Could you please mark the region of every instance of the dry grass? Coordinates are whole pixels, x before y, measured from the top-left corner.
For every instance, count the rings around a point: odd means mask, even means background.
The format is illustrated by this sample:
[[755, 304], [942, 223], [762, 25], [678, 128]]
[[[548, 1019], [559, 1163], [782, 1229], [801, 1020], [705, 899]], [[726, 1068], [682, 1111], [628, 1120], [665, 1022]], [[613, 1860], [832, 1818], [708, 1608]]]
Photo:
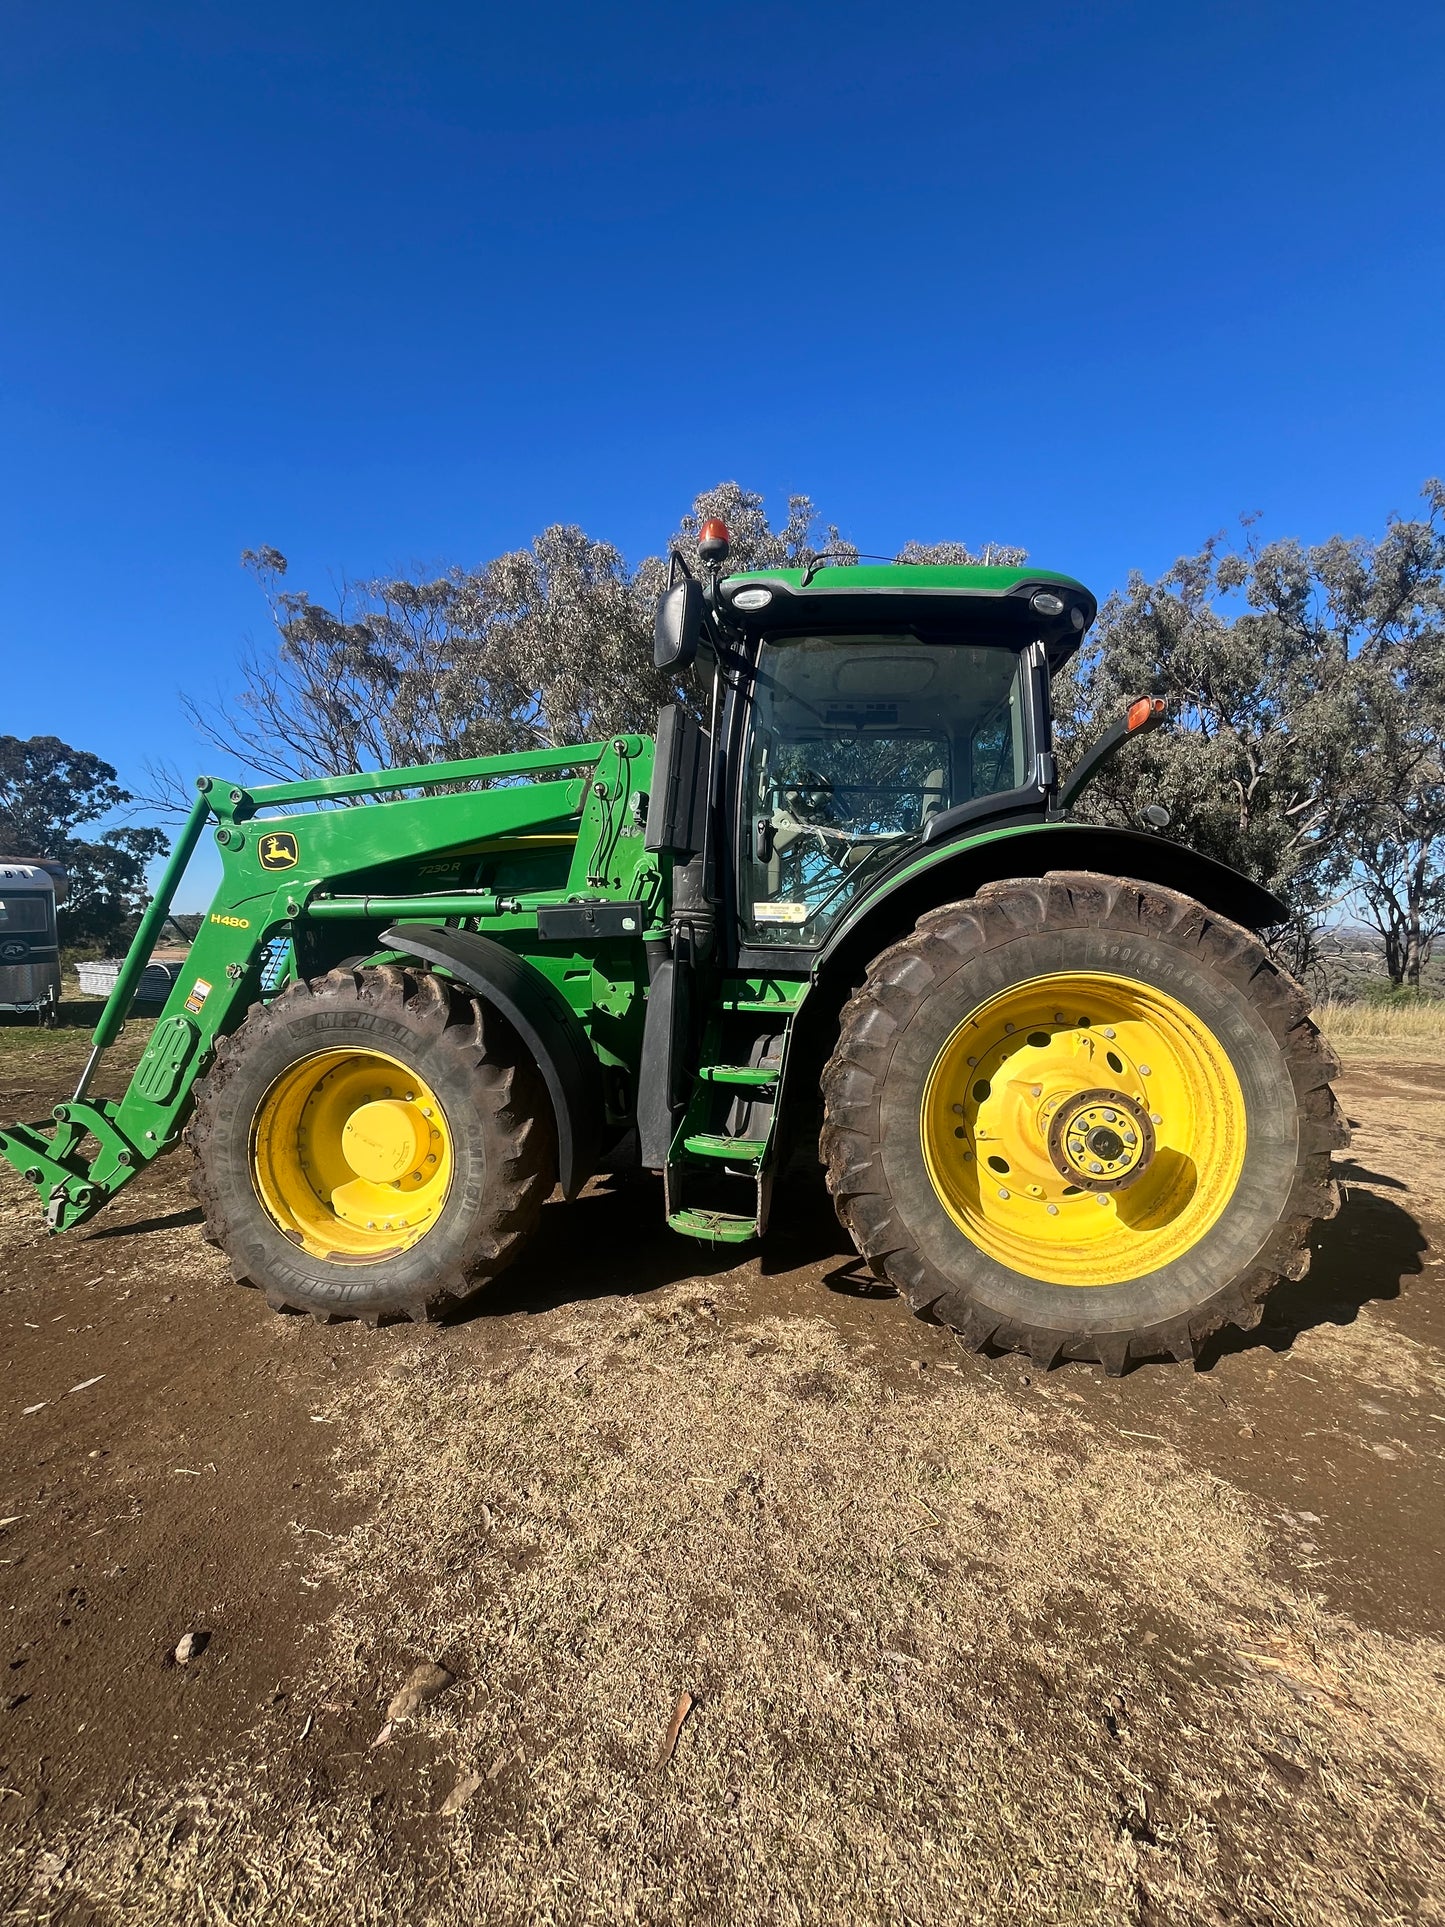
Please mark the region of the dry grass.
[[1330, 998], [1315, 1009], [1314, 1018], [1342, 1057], [1397, 1057], [1445, 1060], [1445, 999], [1421, 1002], [1402, 1001], [1397, 1003], [1340, 1002]]
[[[330, 1415], [345, 1441], [337, 1466], [368, 1521], [321, 1555], [338, 1603], [312, 1668], [313, 1704], [360, 1703], [349, 1743], [322, 1719], [310, 1741], [272, 1736], [187, 1789], [151, 1787], [52, 1846], [15, 1918], [36, 1921], [97, 1917], [127, 1927], [186, 1921], [667, 1923], [1147, 1923], [1152, 1927], [1238, 1921], [1382, 1927], [1445, 1919], [1434, 1883], [1445, 1855], [1445, 1650], [1362, 1632], [1277, 1581], [1262, 1516], [1237, 1492], [1155, 1445], [1122, 1443], [1058, 1401], [1026, 1406], [977, 1368], [900, 1378], [847, 1351], [829, 1325], [802, 1319], [726, 1327], [694, 1289], [675, 1288], [641, 1314], [612, 1302], [577, 1313], [570, 1350], [518, 1351], [506, 1365], [408, 1338], [365, 1396], [347, 1396]], [[420, 1658], [445, 1660], [461, 1683], [378, 1751], [367, 1747], [389, 1694]], [[657, 1765], [658, 1744], [683, 1691], [697, 1700], [669, 1762]], [[410, 1839], [373, 1803], [381, 1786], [404, 1789]], [[437, 1814], [445, 1793], [468, 1772], [481, 1786], [454, 1818]]]
[[[0, 1021], [0, 1078], [8, 1083], [23, 1075], [66, 1076], [81, 1069], [92, 1048], [92, 1025], [69, 1024], [51, 1032], [27, 1017]], [[120, 1037], [102, 1060], [107, 1083], [96, 1088], [118, 1096], [140, 1056], [155, 1024], [154, 1017], [129, 1018]]]

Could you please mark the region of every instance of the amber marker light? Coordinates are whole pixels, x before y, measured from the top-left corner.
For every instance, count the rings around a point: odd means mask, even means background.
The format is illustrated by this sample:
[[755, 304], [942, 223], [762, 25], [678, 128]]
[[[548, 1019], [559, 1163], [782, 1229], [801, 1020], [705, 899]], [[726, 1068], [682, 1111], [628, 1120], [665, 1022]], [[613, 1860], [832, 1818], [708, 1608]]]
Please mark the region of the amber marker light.
[[1167, 706], [1165, 700], [1160, 697], [1141, 697], [1131, 703], [1127, 712], [1127, 733], [1134, 733], [1148, 724], [1162, 718]]

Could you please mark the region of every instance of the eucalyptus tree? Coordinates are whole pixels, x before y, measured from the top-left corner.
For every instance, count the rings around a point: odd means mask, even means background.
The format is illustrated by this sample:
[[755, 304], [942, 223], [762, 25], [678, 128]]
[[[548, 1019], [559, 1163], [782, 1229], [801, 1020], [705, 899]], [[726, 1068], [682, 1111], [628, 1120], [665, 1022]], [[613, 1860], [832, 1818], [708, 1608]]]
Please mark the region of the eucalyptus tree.
[[169, 849], [169, 839], [157, 827], [125, 823], [101, 829], [104, 819], [126, 814], [137, 799], [119, 783], [116, 769], [92, 752], [76, 749], [55, 736], [18, 737], [0, 734], [0, 855], [12, 858], [49, 857], [65, 863], [69, 878], [68, 899], [59, 916], [62, 942], [117, 944], [144, 903], [146, 863]]
[[[243, 656], [239, 693], [218, 705], [187, 698], [189, 717], [204, 738], [260, 775], [280, 779], [562, 745], [653, 727], [658, 704], [682, 692], [652, 664], [652, 607], [667, 575], [667, 559], [650, 554], [633, 569], [617, 548], [569, 524], [546, 528], [531, 544], [477, 565], [344, 584], [330, 605], [289, 587], [287, 558], [272, 546], [249, 550], [242, 557], [266, 595], [275, 635]], [[717, 515], [728, 523], [736, 568], [804, 567], [824, 553], [850, 560], [855, 553], [832, 526], [820, 532], [818, 512], [807, 495], [792, 495], [780, 526], [770, 525], [762, 495], [728, 481], [698, 495], [669, 542], [669, 551], [691, 554], [702, 522]]]
[[1284, 895], [1294, 919], [1280, 946], [1297, 967], [1310, 963], [1321, 922], [1355, 900], [1381, 934], [1397, 930], [1400, 972], [1416, 974], [1437, 904], [1445, 819], [1437, 804], [1444, 711], [1440, 670], [1445, 491], [1430, 482], [1424, 519], [1392, 521], [1378, 542], [1338, 537], [1311, 547], [1290, 539], [1259, 545], [1248, 528], [1240, 550], [1215, 537], [1152, 582], [1137, 574], [1105, 604], [1094, 637], [1058, 692], [1065, 755], [1086, 748], [1134, 694], [1158, 693], [1170, 700], [1176, 728], [1145, 740], [1110, 766], [1081, 806], [1094, 817], [1135, 818], [1151, 802], [1170, 810], [1170, 834], [1253, 874]]
[[187, 699], [188, 714], [203, 737], [262, 776], [283, 779], [557, 746], [651, 724], [663, 682], [651, 665], [652, 606], [664, 572], [655, 557], [629, 571], [619, 551], [571, 526], [553, 525], [525, 549], [508, 552], [477, 567], [343, 584], [332, 607], [286, 586], [287, 558], [270, 547], [243, 556], [267, 595], [275, 639], [243, 657], [240, 692], [218, 706]]
[[926, 564], [956, 566], [978, 565], [1015, 567], [1023, 565], [1028, 559], [1028, 550], [1003, 544], [985, 544], [982, 548], [973, 549], [964, 542], [947, 540], [930, 543], [910, 540], [901, 548], [893, 559], [900, 564]]
[[1377, 932], [1392, 985], [1417, 989], [1445, 920], [1445, 485], [1433, 481], [1425, 490], [1429, 513], [1425, 518], [1393, 523], [1382, 542], [1357, 566], [1340, 570], [1351, 619], [1367, 633], [1357, 663], [1358, 736], [1369, 752], [1357, 769], [1351, 837], [1355, 859], [1351, 904], [1363, 921]]
[[776, 529], [769, 522], [763, 495], [730, 480], [698, 494], [669, 541], [669, 551], [691, 559], [695, 554], [698, 534], [704, 521], [716, 517], [726, 524], [730, 537], [729, 567], [740, 570], [806, 567], [826, 556], [839, 563], [857, 560], [858, 550], [831, 524], [820, 530], [820, 515], [811, 497], [803, 493], [788, 496], [786, 517]]

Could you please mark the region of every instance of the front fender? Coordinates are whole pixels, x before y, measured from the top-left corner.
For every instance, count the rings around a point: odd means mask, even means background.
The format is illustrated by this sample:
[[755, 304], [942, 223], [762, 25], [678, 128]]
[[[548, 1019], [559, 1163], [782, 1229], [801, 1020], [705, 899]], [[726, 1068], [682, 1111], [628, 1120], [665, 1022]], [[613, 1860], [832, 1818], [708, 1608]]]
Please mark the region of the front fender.
[[470, 931], [419, 924], [396, 924], [382, 933], [382, 944], [441, 967], [498, 1008], [517, 1031], [538, 1065], [552, 1102], [557, 1133], [559, 1177], [565, 1197], [573, 1198], [596, 1168], [604, 1119], [604, 1099], [601, 1070], [584, 1028], [568, 1002], [540, 971], [495, 940]]

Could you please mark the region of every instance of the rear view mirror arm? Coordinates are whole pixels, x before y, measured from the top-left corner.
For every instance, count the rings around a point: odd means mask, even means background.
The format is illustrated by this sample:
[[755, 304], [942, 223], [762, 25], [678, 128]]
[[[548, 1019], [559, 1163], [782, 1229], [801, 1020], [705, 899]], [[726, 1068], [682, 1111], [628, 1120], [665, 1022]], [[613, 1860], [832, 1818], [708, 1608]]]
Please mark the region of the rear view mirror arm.
[[1109, 727], [1075, 767], [1060, 794], [1057, 807], [1061, 814], [1069, 810], [1078, 797], [1104, 766], [1125, 744], [1153, 731], [1167, 719], [1168, 707], [1164, 698], [1147, 696], [1134, 699], [1122, 717]]

